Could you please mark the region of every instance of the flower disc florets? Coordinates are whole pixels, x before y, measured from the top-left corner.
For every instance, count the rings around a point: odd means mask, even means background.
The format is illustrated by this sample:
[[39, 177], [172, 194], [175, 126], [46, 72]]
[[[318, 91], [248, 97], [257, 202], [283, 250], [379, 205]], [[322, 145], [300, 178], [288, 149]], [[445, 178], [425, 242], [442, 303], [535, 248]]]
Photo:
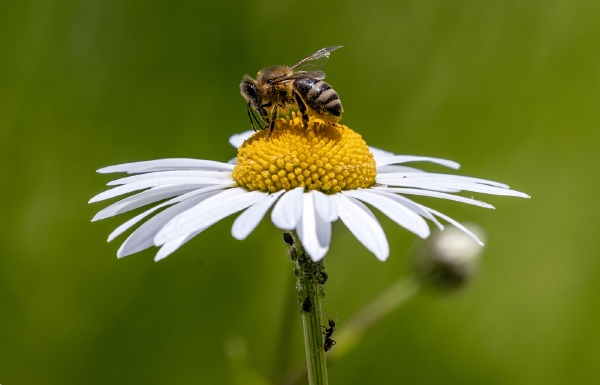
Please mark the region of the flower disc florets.
[[273, 130], [270, 134], [268, 129], [262, 130], [246, 140], [238, 150], [237, 165], [233, 170], [232, 177], [239, 185], [248, 189], [273, 192], [281, 190], [290, 190], [297, 187], [304, 187], [306, 191], [317, 190], [326, 193], [335, 193], [345, 190], [370, 187], [375, 183], [376, 165], [373, 155], [361, 136], [346, 126], [330, 123], [311, 117], [306, 128], [300, 119], [294, 116], [292, 118], [278, 119]]

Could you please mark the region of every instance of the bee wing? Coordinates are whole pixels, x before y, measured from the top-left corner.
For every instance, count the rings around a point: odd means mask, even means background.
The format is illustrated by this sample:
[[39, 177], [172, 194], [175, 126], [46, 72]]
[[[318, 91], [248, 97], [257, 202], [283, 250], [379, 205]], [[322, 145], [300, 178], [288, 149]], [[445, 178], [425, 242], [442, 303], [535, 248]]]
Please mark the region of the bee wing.
[[323, 67], [327, 61], [329, 57], [331, 52], [343, 46], [331, 46], [329, 47], [323, 48], [302, 60], [295, 64], [290, 68], [295, 72], [300, 72], [304, 71], [309, 72], [315, 71]]
[[274, 84], [292, 80], [304, 78], [311, 78], [321, 80], [325, 78], [325, 72], [318, 70], [320, 71], [304, 71], [292, 73], [291, 75], [284, 76], [273, 80], [269, 83]]

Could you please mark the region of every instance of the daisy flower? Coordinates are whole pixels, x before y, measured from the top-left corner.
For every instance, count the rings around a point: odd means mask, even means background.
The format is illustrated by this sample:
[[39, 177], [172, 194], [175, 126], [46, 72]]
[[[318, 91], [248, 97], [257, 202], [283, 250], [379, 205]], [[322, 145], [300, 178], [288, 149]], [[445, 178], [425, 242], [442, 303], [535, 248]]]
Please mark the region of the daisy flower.
[[425, 196], [451, 200], [486, 208], [494, 208], [488, 203], [454, 194], [460, 191], [523, 197], [528, 195], [510, 189], [507, 185], [487, 180], [463, 176], [425, 172], [404, 164], [419, 162], [431, 162], [456, 170], [460, 164], [448, 160], [418, 156], [398, 155], [368, 146], [359, 134], [345, 126], [311, 118], [306, 128], [293, 113], [291, 118], [277, 119], [273, 133], [266, 130], [235, 135], [229, 141], [238, 148], [238, 158], [228, 163], [195, 159], [164, 159], [123, 164], [99, 169], [99, 173], [125, 172], [133, 175], [110, 182], [108, 186], [118, 186], [91, 198], [90, 203], [137, 192], [101, 210], [92, 220], [99, 220], [162, 201], [124, 223], [109, 235], [109, 242], [145, 219], [150, 218], [132, 232], [118, 250], [119, 258], [156, 246], [161, 247], [154, 260], [161, 260], [216, 222], [237, 212], [242, 212], [233, 223], [232, 236], [239, 240], [246, 239], [272, 207], [271, 220], [279, 229], [296, 231], [306, 251], [315, 262], [325, 257], [330, 245], [332, 222], [340, 219], [357, 239], [381, 261], [389, 256], [389, 245], [382, 227], [367, 204], [381, 212], [402, 227], [422, 238], [431, 235], [426, 219], [442, 230], [440, 219], [449, 222], [465, 233], [476, 243], [483, 244], [476, 236], [461, 224], [441, 213], [412, 200], [407, 196]]

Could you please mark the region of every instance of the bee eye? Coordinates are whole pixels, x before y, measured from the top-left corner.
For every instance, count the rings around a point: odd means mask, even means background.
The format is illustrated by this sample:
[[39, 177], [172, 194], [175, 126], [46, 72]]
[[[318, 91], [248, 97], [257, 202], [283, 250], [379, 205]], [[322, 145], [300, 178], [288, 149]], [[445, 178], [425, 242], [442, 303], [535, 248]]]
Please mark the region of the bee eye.
[[256, 101], [258, 98], [256, 88], [257, 87], [253, 84], [249, 83], [247, 86], [245, 91], [248, 96], [252, 101]]

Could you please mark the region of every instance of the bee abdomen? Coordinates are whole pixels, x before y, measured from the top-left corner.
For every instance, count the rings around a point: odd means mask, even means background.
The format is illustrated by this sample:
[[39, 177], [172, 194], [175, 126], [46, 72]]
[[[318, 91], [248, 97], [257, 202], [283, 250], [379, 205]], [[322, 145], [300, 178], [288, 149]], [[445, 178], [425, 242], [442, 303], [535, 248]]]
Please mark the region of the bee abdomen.
[[343, 110], [341, 102], [338, 95], [329, 84], [319, 79], [307, 78], [303, 78], [295, 81], [294, 87], [311, 110], [322, 117], [331, 117], [337, 122], [341, 116]]

